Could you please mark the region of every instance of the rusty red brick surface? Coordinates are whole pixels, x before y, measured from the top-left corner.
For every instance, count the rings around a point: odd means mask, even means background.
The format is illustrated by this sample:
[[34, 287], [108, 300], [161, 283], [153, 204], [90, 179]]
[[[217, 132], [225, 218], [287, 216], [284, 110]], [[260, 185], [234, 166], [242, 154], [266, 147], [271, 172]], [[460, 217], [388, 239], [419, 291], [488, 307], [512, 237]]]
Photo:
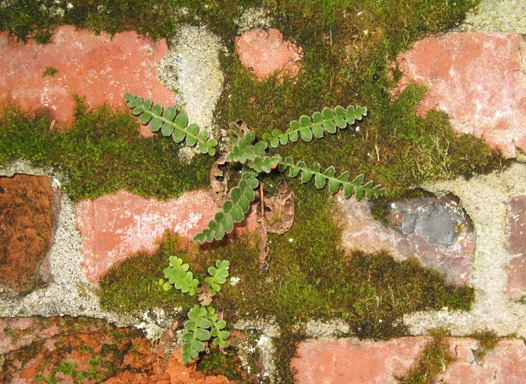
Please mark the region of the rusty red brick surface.
[[442, 374], [437, 377], [435, 382], [456, 383], [483, 384], [503, 384], [522, 383], [526, 382], [526, 346], [522, 340], [516, 339], [505, 339], [498, 342], [494, 349], [483, 351], [478, 340], [459, 338], [451, 338], [448, 340], [449, 350], [455, 361], [451, 363], [447, 370]]
[[83, 266], [89, 281], [96, 283], [112, 265], [139, 251], [153, 252], [158, 246], [158, 242], [165, 230], [169, 229], [183, 237], [190, 238], [202, 230], [213, 217], [218, 209], [209, 194], [203, 191], [188, 192], [176, 199], [172, 199], [166, 202], [137, 196], [124, 191], [111, 195], [106, 195], [94, 200], [86, 200], [79, 203], [76, 207], [77, 225], [80, 231], [82, 240]]
[[518, 299], [526, 294], [526, 195], [513, 197], [509, 202], [509, 207], [508, 246], [508, 251], [510, 259], [507, 268], [508, 279], [507, 282], [507, 294], [512, 299]]
[[8, 291], [12, 294], [26, 294], [37, 288], [45, 286], [51, 279], [49, 268], [48, 254], [52, 243], [55, 229], [53, 223], [53, 211], [59, 208], [55, 205], [54, 192], [49, 178], [44, 176], [34, 176], [18, 174], [12, 177], [0, 177], [0, 292]]

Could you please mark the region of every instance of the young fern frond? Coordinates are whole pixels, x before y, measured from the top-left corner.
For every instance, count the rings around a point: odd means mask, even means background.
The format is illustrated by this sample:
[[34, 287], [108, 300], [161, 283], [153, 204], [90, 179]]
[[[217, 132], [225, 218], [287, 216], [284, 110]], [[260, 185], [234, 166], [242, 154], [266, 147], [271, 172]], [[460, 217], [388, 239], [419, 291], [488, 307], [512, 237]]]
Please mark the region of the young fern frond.
[[205, 351], [205, 343], [207, 343], [211, 336], [209, 329], [212, 323], [210, 321], [207, 317], [208, 313], [207, 308], [206, 308], [197, 304], [189, 311], [188, 316], [189, 320], [184, 323], [183, 338], [183, 342], [181, 347], [182, 353], [182, 359], [184, 364], [190, 363], [194, 358], [198, 357], [199, 352]]
[[[165, 278], [168, 279], [168, 283], [172, 285], [177, 289], [184, 293], [188, 293], [191, 297], [195, 295], [198, 289], [199, 281], [193, 277], [193, 273], [189, 269], [189, 265], [180, 258], [172, 255], [169, 259], [169, 267], [165, 268], [163, 271]], [[170, 285], [165, 285], [165, 290], [168, 286]]]
[[356, 120], [361, 120], [367, 113], [367, 108], [363, 107], [350, 105], [346, 108], [338, 106], [333, 109], [325, 108], [320, 112], [315, 112], [311, 117], [304, 115], [297, 120], [291, 122], [288, 131], [282, 132], [277, 129], [263, 135], [263, 140], [268, 141], [271, 147], [275, 148], [281, 145], [285, 145], [289, 142], [296, 142], [300, 138], [306, 142], [310, 142], [314, 138], [322, 138], [325, 132], [332, 134], [336, 133], [340, 129], [344, 129], [349, 125], [355, 124]]
[[230, 263], [226, 260], [216, 260], [216, 266], [208, 267], [208, 272], [210, 276], [206, 277], [205, 280], [206, 286], [210, 292], [211, 296], [215, 296], [221, 289], [221, 285], [225, 283], [227, 278], [229, 274], [229, 267]]
[[[215, 308], [209, 306], [211, 301], [205, 304], [201, 297], [199, 299], [202, 305], [197, 304], [188, 312], [188, 319], [185, 323], [181, 332], [182, 336], [182, 342], [181, 349], [183, 357], [183, 363], [188, 364], [202, 352], [210, 341], [213, 345], [217, 345], [225, 349], [229, 344], [226, 339], [230, 336], [229, 332], [225, 330], [226, 322], [219, 317]], [[230, 264], [228, 260], [217, 260], [215, 266], [209, 267], [208, 270], [209, 275], [201, 285], [197, 279], [193, 278], [193, 274], [189, 269], [189, 265], [180, 258], [175, 256], [170, 256], [170, 266], [164, 269], [164, 274], [168, 281], [160, 280], [159, 283], [165, 290], [173, 285], [177, 289], [192, 296], [198, 291], [203, 291], [208, 292], [211, 296], [215, 296], [220, 290], [229, 274], [229, 268]]]
[[252, 131], [248, 131], [240, 138], [232, 142], [231, 148], [226, 158], [226, 162], [238, 162], [244, 164], [248, 161], [252, 161], [257, 157], [266, 156], [266, 151], [267, 145], [265, 142], [261, 142], [254, 144], [255, 136]]
[[209, 222], [208, 227], [201, 232], [194, 236], [193, 240], [200, 243], [209, 242], [222, 239], [227, 234], [232, 233], [235, 223], [242, 221], [250, 208], [250, 204], [255, 200], [255, 194], [254, 189], [258, 187], [259, 183], [256, 177], [258, 175], [254, 172], [249, 170], [243, 172], [238, 186], [233, 188], [230, 194], [230, 199], [226, 200], [221, 211], [217, 212], [213, 220]]
[[128, 107], [132, 109], [132, 113], [140, 118], [142, 124], [149, 124], [151, 132], [156, 132], [160, 131], [163, 136], [171, 136], [176, 143], [180, 143], [185, 141], [185, 145], [190, 147], [197, 146], [199, 150], [202, 154], [208, 154], [213, 157], [216, 152], [217, 140], [211, 138], [209, 132], [205, 130], [201, 130], [197, 124], [189, 124], [188, 117], [184, 111], [180, 111], [175, 107], [170, 107], [163, 110], [162, 106], [158, 104], [153, 104], [151, 100], [144, 100], [140, 97], [126, 92], [125, 97]]
[[212, 307], [207, 307], [208, 315], [208, 319], [211, 323], [211, 330], [212, 344], [220, 347], [225, 348], [229, 346], [227, 339], [230, 335], [230, 332], [223, 330], [226, 326], [226, 322], [223, 320], [219, 320], [216, 310]]
[[276, 155], [271, 157], [266, 155], [267, 143], [263, 141], [253, 144], [255, 137], [254, 133], [252, 131], [248, 131], [239, 139], [233, 142], [231, 149], [226, 158], [226, 162], [238, 162], [245, 165], [258, 173], [258, 174], [262, 172], [269, 173], [278, 164], [281, 159], [280, 155]]
[[280, 162], [278, 169], [281, 173], [289, 169], [288, 176], [293, 177], [300, 175], [300, 182], [307, 183], [314, 177], [315, 184], [316, 188], [321, 189], [328, 185], [328, 189], [331, 194], [335, 194], [342, 187], [346, 199], [354, 195], [359, 200], [364, 196], [369, 199], [383, 195], [384, 190], [378, 186], [373, 187], [371, 181], [363, 185], [364, 175], [359, 175], [354, 180], [349, 181], [350, 177], [349, 172], [345, 171], [337, 177], [335, 168], [332, 165], [322, 172], [320, 163], [313, 163], [310, 167], [306, 165], [304, 161], [295, 162], [290, 156]]

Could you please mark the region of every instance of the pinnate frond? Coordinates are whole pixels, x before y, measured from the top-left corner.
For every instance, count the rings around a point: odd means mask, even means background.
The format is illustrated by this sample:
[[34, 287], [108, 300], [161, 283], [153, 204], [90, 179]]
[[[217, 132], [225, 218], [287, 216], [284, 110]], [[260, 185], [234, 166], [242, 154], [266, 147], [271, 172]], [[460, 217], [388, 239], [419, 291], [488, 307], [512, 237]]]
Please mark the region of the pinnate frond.
[[198, 289], [199, 281], [193, 277], [193, 273], [189, 269], [189, 265], [180, 258], [172, 255], [169, 259], [169, 266], [163, 270], [165, 278], [177, 289], [181, 290], [182, 293], [187, 293], [191, 296], [195, 295]]
[[205, 343], [207, 343], [211, 336], [209, 329], [211, 325], [211, 321], [207, 318], [208, 312], [206, 308], [197, 304], [189, 311], [188, 316], [189, 320], [184, 323], [183, 337], [183, 342], [181, 347], [183, 358], [183, 363], [186, 364], [190, 363], [192, 359], [196, 358], [200, 352], [204, 351], [205, 347]]
[[209, 222], [208, 227], [201, 232], [194, 236], [193, 240], [200, 243], [209, 242], [222, 239], [227, 234], [231, 233], [234, 228], [234, 224], [243, 220], [250, 207], [250, 203], [255, 200], [255, 193], [254, 189], [258, 187], [259, 182], [256, 178], [257, 174], [252, 171], [246, 171], [241, 174], [241, 179], [238, 185], [232, 189], [229, 199], [225, 201], [221, 211], [217, 212], [213, 220]]
[[332, 165], [323, 171], [319, 163], [315, 163], [308, 167], [303, 160], [296, 162], [290, 157], [286, 157], [280, 164], [278, 169], [282, 172], [289, 170], [288, 177], [295, 177], [299, 176], [302, 183], [306, 183], [314, 179], [316, 188], [321, 189], [328, 185], [328, 189], [331, 194], [334, 194], [342, 188], [346, 199], [354, 195], [359, 200], [365, 196], [368, 199], [382, 195], [385, 191], [378, 186], [373, 186], [371, 182], [363, 184], [364, 176], [360, 175], [351, 181], [349, 172], [346, 171], [337, 176], [335, 168]]
[[212, 296], [216, 295], [221, 289], [221, 285], [225, 283], [227, 278], [229, 274], [229, 266], [230, 264], [228, 260], [217, 260], [216, 265], [208, 268], [209, 276], [205, 278], [206, 285]]
[[216, 152], [217, 140], [211, 137], [208, 131], [200, 128], [196, 123], [189, 124], [188, 117], [185, 112], [173, 106], [165, 109], [160, 104], [153, 104], [151, 100], [144, 100], [140, 97], [126, 92], [125, 97], [128, 107], [132, 109], [132, 113], [139, 117], [141, 123], [149, 126], [152, 132], [160, 132], [164, 136], [171, 136], [176, 143], [181, 143], [184, 141], [186, 146], [197, 146], [199, 150], [202, 154], [208, 154], [213, 157]]
[[361, 120], [367, 113], [367, 108], [359, 106], [353, 106], [351, 105], [346, 108], [338, 106], [333, 109], [327, 107], [320, 112], [315, 112], [311, 117], [304, 115], [297, 120], [291, 122], [288, 131], [282, 132], [277, 129], [263, 135], [263, 140], [267, 140], [272, 148], [276, 148], [280, 145], [285, 145], [290, 142], [295, 142], [301, 139], [306, 142], [310, 142], [314, 138], [322, 138], [326, 132], [334, 134], [340, 129], [344, 129], [348, 126], [354, 124], [357, 120]]

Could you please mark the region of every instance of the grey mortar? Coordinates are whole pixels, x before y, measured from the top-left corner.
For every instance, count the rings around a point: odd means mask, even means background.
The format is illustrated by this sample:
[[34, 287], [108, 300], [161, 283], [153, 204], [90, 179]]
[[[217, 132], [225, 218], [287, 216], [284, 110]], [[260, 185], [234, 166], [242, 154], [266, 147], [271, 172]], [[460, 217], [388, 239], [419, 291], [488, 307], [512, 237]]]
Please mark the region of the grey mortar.
[[[219, 38], [203, 27], [187, 26], [181, 27], [175, 37], [170, 41], [168, 54], [161, 61], [158, 67], [158, 74], [159, 78], [167, 88], [176, 92], [177, 96], [177, 103], [188, 115], [190, 123], [194, 123], [207, 130], [213, 135], [216, 131], [213, 122], [213, 113], [223, 88], [223, 74], [220, 67], [219, 53], [226, 50], [220, 43]], [[184, 147], [180, 153], [180, 157], [190, 160], [197, 151]]]
[[252, 29], [270, 29], [272, 26], [273, 20], [270, 15], [271, 11], [270, 7], [265, 8], [250, 8], [243, 11], [240, 16], [236, 21], [239, 29], [238, 30], [239, 34], [241, 34]]
[[438, 312], [418, 312], [404, 316], [404, 323], [408, 325], [412, 334], [425, 334], [427, 330], [443, 327], [448, 328], [454, 335], [463, 336], [470, 335], [477, 331], [492, 331], [501, 336], [514, 334], [521, 337], [526, 337], [526, 306], [508, 299], [505, 292], [507, 280], [506, 268], [510, 257], [507, 251], [508, 209], [508, 201], [514, 196], [526, 194], [526, 164], [516, 163], [504, 171], [475, 177], [469, 180], [463, 178], [423, 185], [423, 188], [440, 196], [451, 193], [459, 197], [463, 207], [473, 221], [477, 237], [472, 278], [472, 284], [475, 290], [475, 299], [473, 307], [469, 312], [450, 311], [446, 309]]
[[480, 4], [471, 12], [467, 16], [465, 20], [457, 30], [463, 32], [515, 32], [521, 34], [526, 34], [526, 1], [520, 0], [482, 0]]

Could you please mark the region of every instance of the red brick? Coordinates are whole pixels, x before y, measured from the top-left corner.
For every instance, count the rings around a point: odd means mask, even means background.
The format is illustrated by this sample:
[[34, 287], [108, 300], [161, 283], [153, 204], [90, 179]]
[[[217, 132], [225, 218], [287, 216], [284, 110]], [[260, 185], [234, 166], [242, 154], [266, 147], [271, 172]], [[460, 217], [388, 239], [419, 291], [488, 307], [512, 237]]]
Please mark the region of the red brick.
[[508, 247], [508, 251], [510, 259], [507, 268], [507, 294], [512, 299], [516, 299], [526, 294], [526, 195], [513, 197], [509, 202]]
[[202, 191], [189, 192], [184, 194], [177, 199], [172, 199], [166, 202], [133, 195], [125, 191], [120, 191], [113, 195], [106, 195], [94, 200], [81, 201], [76, 208], [77, 225], [81, 233], [82, 240], [83, 266], [89, 281], [96, 283], [114, 263], [124, 260], [128, 256], [139, 251], [153, 252], [158, 246], [158, 242], [165, 230], [170, 229], [183, 237], [190, 238], [202, 230], [213, 217], [217, 209], [210, 195]]
[[297, 349], [298, 357], [293, 359], [291, 364], [292, 368], [297, 370], [296, 383], [301, 384], [320, 384], [324, 383], [339, 384], [380, 384], [399, 383], [395, 378], [403, 376], [418, 359], [430, 338], [423, 337], [406, 337], [384, 341], [361, 341], [355, 338], [333, 340], [335, 339], [308, 340], [301, 343]]
[[[59, 126], [72, 123], [75, 104], [73, 95], [84, 97], [88, 107], [95, 107], [107, 103], [113, 108], [125, 108], [123, 94], [129, 92], [153, 99], [158, 103], [169, 106], [175, 103], [175, 95], [160, 83], [157, 77], [157, 64], [168, 52], [165, 39], [154, 42], [133, 32], [118, 33], [112, 37], [105, 33], [97, 34], [84, 30], [77, 30], [72, 26], [62, 26], [55, 29], [52, 42], [46, 45], [38, 45], [33, 40], [25, 44], [17, 43], [5, 33], [0, 33], [0, 66], [2, 70], [0, 74], [0, 100], [13, 102], [19, 105], [24, 112], [41, 113], [46, 110]], [[54, 77], [42, 76], [47, 67], [53, 68], [58, 71]]]
[[399, 56], [398, 63], [405, 76], [400, 83], [402, 87], [412, 80], [424, 84], [428, 87], [428, 92], [420, 106], [419, 113], [423, 114], [430, 109], [441, 109], [449, 114], [454, 129], [459, 132], [472, 134], [483, 138], [491, 146], [501, 149], [506, 157], [515, 157], [517, 153], [516, 147], [526, 150], [526, 78], [525, 59], [520, 57], [526, 46], [526, 40], [518, 33], [449, 33], [444, 35], [428, 37], [414, 44], [413, 48]]
[[299, 70], [298, 62], [302, 56], [302, 49], [293, 43], [283, 40], [283, 35], [279, 30], [275, 29], [266, 30], [260, 29], [247, 31], [235, 40], [236, 51], [239, 56], [241, 63], [255, 74], [257, 78], [263, 79], [272, 75], [278, 70], [282, 70], [293, 76], [297, 74]]
[[471, 339], [450, 338], [448, 341], [450, 352], [456, 360], [449, 367], [446, 372], [437, 377], [435, 382], [482, 384], [507, 384], [522, 383], [526, 382], [526, 346], [522, 340], [514, 339], [501, 340], [494, 349], [487, 351], [485, 356], [479, 356], [482, 351], [479, 341]]

